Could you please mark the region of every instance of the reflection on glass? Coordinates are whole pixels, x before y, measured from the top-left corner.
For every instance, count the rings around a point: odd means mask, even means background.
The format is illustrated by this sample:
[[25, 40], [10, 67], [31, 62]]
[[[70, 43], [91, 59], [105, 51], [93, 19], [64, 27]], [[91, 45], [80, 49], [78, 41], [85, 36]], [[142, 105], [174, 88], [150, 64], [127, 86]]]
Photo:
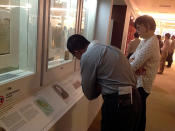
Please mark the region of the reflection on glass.
[[48, 68], [51, 68], [67, 62], [73, 59], [72, 58], [72, 57], [67, 50], [66, 46], [67, 38], [71, 35], [75, 33], [76, 11], [77, 13], [77, 0], [51, 0], [50, 13], [50, 17], [49, 34], [49, 38], [48, 45], [49, 43], [48, 56]]
[[[2, 11], [4, 10], [0, 10], [0, 28], [1, 26], [0, 33], [0, 55], [2, 55], [10, 53], [10, 24], [9, 11], [6, 10]], [[2, 17], [3, 12], [7, 14], [5, 18]]]
[[35, 72], [36, 68], [36, 56], [37, 34], [37, 26], [38, 4], [38, 0], [22, 0], [18, 1], [10, 0], [1, 0], [0, 3], [0, 84], [1, 84], [17, 77], [22, 77], [20, 76], [28, 75]]
[[81, 26], [81, 34], [87, 38], [88, 40], [92, 41], [94, 36], [95, 25], [96, 15], [97, 4], [97, 0], [84, 0], [83, 8], [83, 12]]

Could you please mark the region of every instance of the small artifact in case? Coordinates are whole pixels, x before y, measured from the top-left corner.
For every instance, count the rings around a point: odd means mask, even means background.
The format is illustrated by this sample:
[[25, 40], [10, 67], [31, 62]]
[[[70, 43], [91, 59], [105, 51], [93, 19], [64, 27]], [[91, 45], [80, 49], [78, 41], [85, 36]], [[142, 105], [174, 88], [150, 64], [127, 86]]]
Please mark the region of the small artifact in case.
[[76, 89], [77, 89], [82, 86], [81, 85], [80, 81], [77, 80], [77, 81], [73, 83], [73, 87]]
[[60, 85], [56, 84], [52, 86], [54, 87], [53, 88], [59, 96], [60, 96], [64, 99], [68, 98], [69, 96], [69, 95]]
[[67, 60], [69, 60], [69, 51], [66, 50], [65, 53], [64, 59]]

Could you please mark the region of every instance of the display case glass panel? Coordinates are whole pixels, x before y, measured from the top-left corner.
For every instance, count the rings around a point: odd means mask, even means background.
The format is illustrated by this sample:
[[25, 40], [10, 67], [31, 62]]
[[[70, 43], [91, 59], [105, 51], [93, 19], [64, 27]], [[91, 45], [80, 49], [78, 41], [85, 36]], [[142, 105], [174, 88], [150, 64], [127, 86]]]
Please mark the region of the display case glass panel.
[[0, 84], [6, 83], [14, 79], [24, 77], [24, 76], [32, 74], [36, 72], [36, 61], [37, 39], [37, 29], [38, 7], [38, 0], [1, 0], [0, 3], [0, 57]]
[[77, 0], [51, 0], [50, 7], [50, 11], [49, 30], [48, 49], [48, 68], [52, 68], [71, 61], [72, 59], [72, 55], [67, 51], [66, 44], [67, 40], [69, 36], [75, 33], [76, 24], [77, 6]]
[[96, 16], [97, 4], [97, 0], [84, 0], [83, 5], [82, 19], [81, 26], [81, 34], [86, 37], [89, 41], [92, 41], [94, 36], [95, 24]]

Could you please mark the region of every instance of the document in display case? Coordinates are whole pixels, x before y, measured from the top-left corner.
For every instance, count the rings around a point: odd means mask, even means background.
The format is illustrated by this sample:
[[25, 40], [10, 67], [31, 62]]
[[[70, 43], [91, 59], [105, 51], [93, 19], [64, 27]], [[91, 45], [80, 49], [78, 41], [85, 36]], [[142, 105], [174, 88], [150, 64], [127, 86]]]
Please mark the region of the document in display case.
[[35, 100], [36, 105], [40, 108], [43, 113], [48, 116], [53, 113], [53, 109], [51, 105], [43, 98], [42, 97]]
[[42, 89], [38, 92], [32, 96], [15, 105], [14, 106], [14, 107], [0, 117], [0, 131], [29, 131], [34, 130], [38, 131], [42, 130], [46, 131], [50, 129], [65, 113], [69, 111], [74, 104], [75, 104], [82, 98], [83, 94], [81, 88], [81, 81], [79, 72], [76, 72], [70, 76], [65, 80], [61, 82], [56, 82]]

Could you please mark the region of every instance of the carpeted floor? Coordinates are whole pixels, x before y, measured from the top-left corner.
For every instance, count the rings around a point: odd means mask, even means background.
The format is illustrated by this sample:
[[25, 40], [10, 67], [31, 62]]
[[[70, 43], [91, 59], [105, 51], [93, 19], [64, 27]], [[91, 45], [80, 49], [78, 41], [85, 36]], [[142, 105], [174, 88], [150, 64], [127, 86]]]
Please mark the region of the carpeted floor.
[[[147, 122], [146, 131], [175, 131], [175, 61], [170, 69], [165, 67], [164, 73], [162, 75], [158, 75], [157, 74], [156, 79], [153, 85], [153, 89], [151, 94], [148, 98], [147, 105]], [[101, 120], [100, 113], [99, 113], [94, 121], [90, 127], [88, 131], [100, 131], [100, 118]]]
[[148, 97], [147, 107], [147, 126], [146, 131], [175, 131], [175, 62], [172, 67], [173, 68], [165, 68], [163, 75], [157, 75], [156, 78], [155, 82], [154, 82], [152, 94]]

